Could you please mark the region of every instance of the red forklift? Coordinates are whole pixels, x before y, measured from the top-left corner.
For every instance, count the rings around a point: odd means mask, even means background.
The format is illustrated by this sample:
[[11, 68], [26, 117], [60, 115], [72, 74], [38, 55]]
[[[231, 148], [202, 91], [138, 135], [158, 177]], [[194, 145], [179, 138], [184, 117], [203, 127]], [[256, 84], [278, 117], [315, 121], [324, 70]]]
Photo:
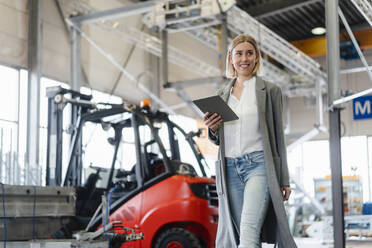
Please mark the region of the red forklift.
[[[52, 87], [47, 90], [49, 102], [47, 185], [62, 185], [62, 164], [60, 156], [56, 158], [55, 154], [61, 154], [61, 147], [63, 108], [70, 103], [72, 107], [72, 118], [74, 125], [71, 142], [67, 172], [64, 178], [63, 185], [76, 187], [77, 196], [76, 217], [56, 233], [53, 238], [70, 238], [74, 231], [84, 229], [88, 226], [87, 231], [93, 231], [110, 223], [122, 223], [122, 225], [113, 225], [112, 229], [108, 231], [108, 237], [116, 237], [121, 234], [127, 234], [128, 228], [138, 233], [143, 233], [143, 239], [129, 242], [113, 240], [112, 247], [151, 247], [162, 248], [185, 247], [195, 248], [204, 247], [215, 247], [215, 238], [217, 230], [218, 214], [218, 201], [214, 177], [208, 177], [205, 169], [209, 167], [194, 141], [194, 137], [200, 136], [201, 131], [187, 133], [180, 127], [169, 119], [168, 114], [160, 111], [153, 112], [148, 105], [143, 106], [107, 104], [101, 110], [91, 103], [91, 97], [59, 87]], [[110, 128], [114, 129], [114, 136], [109, 138], [108, 142], [115, 148], [110, 168], [90, 166], [89, 170], [93, 172], [86, 177], [86, 182], [82, 181], [82, 141], [83, 125], [88, 122], [102, 124], [106, 130]], [[129, 131], [133, 134], [136, 161], [131, 169], [122, 169], [117, 166], [117, 156], [123, 138]], [[186, 148], [180, 149], [179, 142], [182, 138], [186, 141], [194, 157], [194, 164], [181, 161], [182, 155]], [[107, 195], [107, 211], [102, 211], [98, 215], [96, 210], [101, 204], [102, 195]], [[106, 222], [102, 215], [110, 213]], [[120, 118], [109, 118], [113, 116], [120, 116]]]

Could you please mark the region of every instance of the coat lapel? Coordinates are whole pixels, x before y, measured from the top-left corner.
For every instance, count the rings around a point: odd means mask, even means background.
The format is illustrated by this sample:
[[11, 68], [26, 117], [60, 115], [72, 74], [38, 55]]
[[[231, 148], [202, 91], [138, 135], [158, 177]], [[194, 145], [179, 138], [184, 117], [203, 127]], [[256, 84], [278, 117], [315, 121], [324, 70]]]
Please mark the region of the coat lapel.
[[230, 80], [228, 84], [223, 88], [220, 94], [221, 98], [226, 102], [227, 102], [230, 94], [231, 89], [235, 83], [236, 79], [235, 77], [234, 79]]
[[256, 96], [259, 113], [264, 113], [266, 108], [266, 89], [265, 91], [266, 86], [264, 82], [260, 77], [256, 77]]
[[[223, 100], [227, 103], [229, 98], [231, 89], [235, 83], [236, 79], [235, 77], [234, 79], [230, 80], [228, 84], [221, 90], [219, 94]], [[220, 126], [220, 131], [219, 133], [220, 137], [223, 137], [224, 135], [223, 131], [224, 127], [224, 123], [223, 122]]]

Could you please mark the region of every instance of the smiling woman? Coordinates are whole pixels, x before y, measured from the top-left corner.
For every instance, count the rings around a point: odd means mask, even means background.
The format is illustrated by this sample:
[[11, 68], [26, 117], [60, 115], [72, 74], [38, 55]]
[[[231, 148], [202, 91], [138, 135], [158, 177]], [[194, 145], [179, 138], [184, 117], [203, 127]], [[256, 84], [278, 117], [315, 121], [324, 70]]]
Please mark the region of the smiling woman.
[[233, 41], [229, 50], [226, 63], [226, 78], [232, 78], [237, 77], [239, 72], [240, 77], [248, 79], [259, 74], [261, 67], [262, 60], [260, 51], [256, 42], [252, 37], [241, 35], [243, 36], [237, 36]]
[[273, 84], [262, 80], [258, 74], [261, 67], [261, 55], [257, 43], [250, 35], [239, 35], [232, 41], [227, 55], [226, 76], [233, 79], [220, 89], [217, 93], [233, 110], [239, 116], [238, 120], [224, 122], [217, 113], [205, 113], [204, 122], [209, 128], [209, 137], [211, 141], [219, 146], [219, 159], [216, 165], [216, 180], [219, 203], [219, 220], [216, 241], [216, 247], [260, 248], [263, 242], [279, 244], [279, 248], [297, 248], [290, 233], [283, 202], [289, 199], [291, 191], [289, 184], [289, 180], [282, 120], [282, 96], [280, 88]]

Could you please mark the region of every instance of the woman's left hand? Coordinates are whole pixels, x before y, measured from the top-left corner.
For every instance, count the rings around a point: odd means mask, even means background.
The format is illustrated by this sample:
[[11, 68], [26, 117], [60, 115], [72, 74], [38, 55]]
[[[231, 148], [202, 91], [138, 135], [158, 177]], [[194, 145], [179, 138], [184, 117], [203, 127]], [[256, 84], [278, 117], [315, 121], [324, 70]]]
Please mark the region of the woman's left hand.
[[284, 186], [280, 188], [283, 199], [283, 201], [287, 201], [289, 199], [291, 192], [291, 190], [289, 186]]

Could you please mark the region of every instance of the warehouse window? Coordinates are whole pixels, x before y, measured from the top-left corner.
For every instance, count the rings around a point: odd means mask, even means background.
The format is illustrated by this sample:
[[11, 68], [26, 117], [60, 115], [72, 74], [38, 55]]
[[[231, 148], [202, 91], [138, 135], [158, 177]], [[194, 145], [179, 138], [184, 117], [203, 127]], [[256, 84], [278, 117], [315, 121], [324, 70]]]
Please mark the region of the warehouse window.
[[[39, 166], [28, 172], [31, 176], [31, 181], [26, 183], [25, 174], [25, 162], [27, 127], [27, 106], [28, 74], [27, 70], [19, 70], [3, 66], [0, 66], [0, 71], [3, 79], [0, 85], [0, 142], [1, 140], [0, 181], [11, 184], [24, 184], [45, 185], [45, 179], [46, 158], [47, 144], [47, 133], [48, 101], [45, 92], [47, 87], [56, 86], [61, 86], [65, 88], [71, 88], [67, 84], [58, 81], [43, 77], [41, 78], [40, 87], [40, 141]], [[111, 166], [113, 152], [113, 148], [106, 140], [113, 135], [112, 130], [104, 133], [101, 126], [97, 124], [87, 123], [84, 128], [83, 141], [83, 152], [84, 166], [95, 165], [106, 167]], [[122, 143], [118, 154], [117, 165], [120, 168], [130, 169], [136, 161], [134, 149], [133, 131], [128, 129], [124, 130]], [[63, 170], [62, 175], [64, 176], [67, 169], [67, 164], [70, 139], [70, 118], [71, 110], [70, 106], [66, 106], [64, 110], [63, 159]], [[99, 102], [122, 103], [122, 98], [82, 87], [80, 92], [93, 95], [93, 102]], [[180, 124], [184, 128], [186, 132], [191, 131], [196, 125], [193, 119], [180, 116], [172, 116], [173, 121]], [[182, 152], [182, 160], [191, 162], [195, 159], [191, 153], [186, 154]], [[165, 133], [161, 133], [162, 140], [168, 140]], [[167, 148], [169, 154], [169, 144], [165, 144]], [[98, 150], [102, 151], [99, 153], [93, 152]]]
[[[27, 129], [27, 106], [28, 74], [27, 70], [20, 70], [4, 66], [0, 66], [0, 72], [3, 79], [0, 85], [0, 143], [1, 147], [0, 152], [0, 178], [1, 182], [12, 184], [24, 184], [45, 185], [45, 177], [47, 142], [47, 133], [48, 101], [45, 93], [46, 87], [57, 86], [61, 86], [69, 89], [69, 85], [58, 81], [43, 77], [41, 78], [40, 87], [40, 141], [39, 166], [27, 172], [27, 174], [31, 174], [31, 181], [26, 182], [25, 176], [26, 174], [24, 165], [25, 161]], [[102, 131], [101, 125], [97, 124], [87, 123], [84, 128], [83, 141], [83, 152], [84, 166], [95, 165], [106, 167], [110, 167], [113, 153], [113, 147], [108, 143], [107, 139], [113, 136], [112, 130], [107, 132]], [[117, 160], [117, 167], [120, 168], [130, 169], [136, 161], [134, 146], [133, 130], [127, 129], [123, 131], [123, 137]], [[66, 171], [68, 157], [70, 138], [70, 120], [71, 108], [67, 105], [64, 110], [63, 159], [63, 170], [62, 175], [64, 176]], [[93, 95], [93, 102], [107, 102], [119, 104], [122, 103], [122, 98], [82, 87], [80, 92]], [[183, 128], [193, 128], [196, 126], [193, 119], [180, 117], [173, 117], [175, 122], [181, 123]], [[191, 155], [189, 159], [187, 154], [183, 154], [182, 158], [186, 161], [193, 159]], [[165, 137], [160, 137], [164, 140], [169, 140]], [[98, 155], [97, 150], [101, 151]]]
[[365, 198], [369, 201], [372, 201], [372, 166], [372, 136], [369, 136], [367, 139], [368, 144], [367, 148], [368, 152], [367, 160], [368, 166], [367, 165], [368, 177], [368, 183], [369, 187], [368, 198]]
[[[288, 159], [290, 174], [296, 181], [302, 183], [304, 188], [314, 197], [314, 179], [323, 178], [331, 174], [329, 151], [329, 140], [319, 140], [317, 141], [308, 141], [296, 147], [292, 152], [288, 154]], [[363, 186], [363, 202], [370, 201], [371, 187], [369, 183], [371, 172], [368, 167], [368, 157], [371, 157], [372, 151], [372, 140], [370, 136], [368, 139], [368, 149], [367, 146], [367, 136], [355, 136], [351, 137], [341, 137], [342, 161], [342, 170], [343, 176], [359, 176]]]
[[19, 71], [15, 69], [3, 66], [0, 66], [0, 73], [1, 77], [0, 88], [0, 182], [8, 184], [16, 184], [20, 183], [18, 179], [22, 171], [18, 161], [19, 160], [18, 153], [18, 125], [19, 121], [18, 114], [18, 105], [19, 96], [18, 98], [19, 84]]
[[369, 178], [368, 175], [368, 163], [367, 136], [354, 136], [352, 137], [342, 137], [341, 142], [342, 148], [342, 169], [343, 175], [348, 176], [359, 176], [361, 182], [363, 186], [361, 190], [364, 192], [360, 195], [363, 197], [363, 202], [369, 201], [369, 192], [371, 189], [368, 183]]
[[0, 73], [2, 77], [0, 85], [0, 119], [4, 121], [9, 121], [18, 122], [18, 90], [19, 86], [18, 82], [19, 74], [18, 70], [14, 69], [8, 67], [0, 66]]

